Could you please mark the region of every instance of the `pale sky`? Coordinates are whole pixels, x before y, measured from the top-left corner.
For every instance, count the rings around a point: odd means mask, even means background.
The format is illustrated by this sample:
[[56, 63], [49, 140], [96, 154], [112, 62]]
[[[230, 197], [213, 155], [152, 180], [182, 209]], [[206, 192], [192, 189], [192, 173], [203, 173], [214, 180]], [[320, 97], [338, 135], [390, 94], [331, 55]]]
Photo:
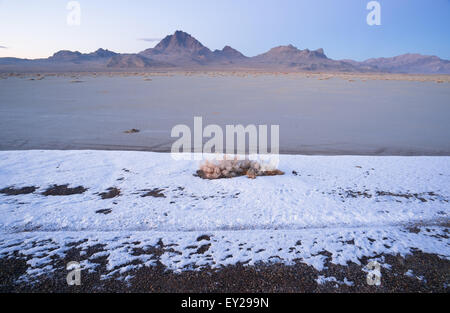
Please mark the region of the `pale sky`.
[[328, 56], [335, 59], [349, 58], [362, 60], [373, 57], [392, 56], [410, 52], [435, 55], [450, 60], [450, 0], [379, 0], [381, 7], [381, 26], [369, 26], [366, 21], [368, 0], [194, 0], [137, 0], [131, 1], [109, 0], [79, 0], [81, 11], [81, 25], [71, 27], [66, 23], [69, 12], [66, 7], [69, 1], [61, 0], [0, 0], [0, 57], [11, 57], [34, 58], [47, 57], [59, 50], [77, 50], [81, 52], [92, 52], [101, 47], [118, 52], [136, 53], [155, 45], [159, 39], [179, 29], [188, 32], [210, 49], [220, 49], [229, 44], [249, 57], [265, 52], [274, 46], [292, 44], [302, 49], [307, 48], [312, 49], [323, 48]]

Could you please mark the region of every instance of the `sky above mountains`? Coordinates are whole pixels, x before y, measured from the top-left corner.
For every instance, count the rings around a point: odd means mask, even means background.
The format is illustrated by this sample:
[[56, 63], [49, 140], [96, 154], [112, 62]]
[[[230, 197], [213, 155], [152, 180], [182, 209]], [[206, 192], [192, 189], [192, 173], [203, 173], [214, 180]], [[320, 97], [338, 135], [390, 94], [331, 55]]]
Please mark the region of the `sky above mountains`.
[[387, 57], [410, 52], [435, 55], [450, 60], [450, 41], [448, 35], [450, 28], [450, 0], [397, 0], [393, 1], [381, 0], [381, 26], [369, 26], [366, 21], [368, 0], [349, 0], [345, 1], [325, 0], [281, 0], [275, 1], [257, 0], [198, 0], [194, 1], [174, 0], [135, 1], [131, 2], [102, 0], [79, 0], [81, 17], [79, 26], [67, 25], [67, 17], [71, 11], [66, 8], [69, 1], [55, 0], [28, 1], [24, 0], [0, 0], [0, 57], [40, 58], [50, 56], [56, 51], [65, 49], [86, 52], [94, 51], [100, 47], [123, 53], [136, 53], [156, 45], [161, 39], [179, 29], [192, 34], [206, 46], [212, 49], [221, 49], [228, 44], [250, 57], [265, 52], [274, 46], [292, 44], [302, 49], [306, 48], [313, 49], [324, 48], [328, 56], [334, 59], [350, 59], [360, 60], [383, 56]]

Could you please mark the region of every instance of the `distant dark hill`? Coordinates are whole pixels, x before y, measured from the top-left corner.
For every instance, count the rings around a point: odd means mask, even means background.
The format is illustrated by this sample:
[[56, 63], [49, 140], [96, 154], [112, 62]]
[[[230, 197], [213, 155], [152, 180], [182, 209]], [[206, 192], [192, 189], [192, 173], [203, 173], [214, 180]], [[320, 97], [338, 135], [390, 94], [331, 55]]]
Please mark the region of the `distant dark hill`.
[[301, 50], [292, 45], [285, 46], [279, 46], [271, 49], [267, 52], [251, 58], [250, 64], [260, 67], [278, 68], [312, 71], [346, 71], [353, 72], [358, 71], [358, 66], [344, 61], [336, 61], [328, 58], [325, 54], [323, 49], [313, 50], [306, 49]]
[[96, 50], [96, 51], [91, 53], [86, 56], [89, 56], [95, 58], [110, 58], [116, 55], [118, 55], [119, 54], [112, 51], [105, 49], [99, 48], [101, 49]]
[[179, 69], [260, 69], [290, 71], [359, 72], [419, 73], [430, 74], [450, 74], [450, 61], [441, 59], [436, 56], [428, 56], [417, 54], [407, 54], [389, 58], [375, 58], [360, 62], [352, 60], [334, 60], [327, 57], [323, 49], [312, 50], [306, 49], [302, 50], [292, 45], [274, 47], [265, 53], [252, 57], [247, 57], [232, 47], [226, 46], [221, 50], [212, 51], [188, 33], [181, 31], [177, 31], [173, 34], [167, 36], [153, 48], [147, 49], [137, 54], [120, 54], [104, 49], [100, 49], [91, 53], [64, 50], [57, 52], [49, 58], [32, 60], [15, 58], [0, 58], [0, 71], [97, 71], [115, 69], [132, 69], [165, 68], [170, 67]]
[[211, 63], [226, 64], [240, 64], [243, 62], [247, 61], [249, 58], [245, 56], [240, 52], [233, 48], [229, 46], [225, 46], [222, 50], [214, 50], [213, 52], [213, 56], [210, 61]]
[[148, 49], [141, 52], [140, 55], [163, 62], [176, 65], [180, 67], [218, 65], [236, 64], [247, 59], [243, 54], [229, 46], [225, 46], [222, 50], [215, 50], [214, 52], [210, 50], [189, 34], [181, 31], [177, 31], [172, 35], [167, 36], [153, 48]]
[[31, 59], [4, 58], [0, 58], [0, 71], [54, 71], [58, 72], [63, 71], [98, 71], [104, 69], [106, 69], [108, 61], [114, 56], [119, 55], [120, 54], [104, 49], [99, 49], [91, 53], [82, 53], [78, 51], [61, 50], [55, 53], [51, 56], [47, 58], [29, 60]]
[[380, 71], [398, 73], [405, 73], [446, 74], [450, 74], [450, 61], [441, 59], [436, 56], [430, 56], [418, 54], [405, 54], [389, 58], [375, 58], [364, 61], [363, 64], [371, 66]]
[[62, 62], [76, 62], [81, 61], [83, 54], [79, 53], [81, 52], [75, 51], [76, 52], [66, 50], [62, 50], [52, 54], [54, 55], [48, 58], [49, 61]]
[[200, 43], [200, 42], [190, 35], [181, 31], [177, 31], [172, 35], [167, 36], [153, 48], [148, 49], [140, 52], [140, 55], [156, 60], [181, 66], [192, 65], [200, 65], [209, 63], [213, 55], [212, 51]]
[[171, 64], [153, 60], [149, 58], [140, 55], [132, 54], [119, 54], [121, 55], [116, 55], [111, 58], [107, 64], [107, 68], [137, 68], [142, 69], [140, 68], [161, 67], [171, 67]]
[[52, 56], [48, 58], [49, 61], [56, 62], [73, 62], [77, 63], [84, 62], [100, 61], [104, 61], [118, 54], [114, 52], [107, 50], [103, 49], [99, 49], [94, 52], [86, 54], [83, 54], [77, 51], [73, 51], [63, 50], [57, 52]]
[[307, 49], [301, 50], [292, 45], [285, 46], [279, 46], [271, 49], [267, 52], [254, 57], [253, 60], [260, 62], [266, 62], [276, 64], [282, 64], [294, 62], [296, 63], [300, 63], [312, 60], [324, 60], [328, 59], [324, 53], [323, 49], [311, 51]]
[[0, 58], [0, 65], [9, 65], [22, 64], [31, 63], [36, 60], [24, 59], [12, 57], [3, 57], [5, 58]]
[[177, 31], [172, 35], [168, 35], [159, 43], [152, 49], [148, 49], [147, 52], [151, 54], [152, 52], [159, 53], [174, 54], [178, 54], [201, 55], [210, 53], [211, 51], [200, 43], [200, 42], [189, 34], [185, 32], [181, 31]]

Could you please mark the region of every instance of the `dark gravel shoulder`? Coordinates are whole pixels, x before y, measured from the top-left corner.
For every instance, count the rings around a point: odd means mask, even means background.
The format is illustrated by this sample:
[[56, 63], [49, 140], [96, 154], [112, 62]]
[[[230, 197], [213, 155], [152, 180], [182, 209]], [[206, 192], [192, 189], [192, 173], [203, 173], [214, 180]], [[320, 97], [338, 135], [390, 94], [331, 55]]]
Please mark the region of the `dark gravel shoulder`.
[[[100, 244], [81, 257], [78, 249], [74, 248], [68, 251], [65, 259], [55, 259], [54, 264], [57, 269], [53, 274], [41, 276], [33, 282], [18, 281], [21, 275], [25, 274], [27, 269], [26, 259], [18, 255], [13, 257], [0, 259], [0, 292], [69, 292], [80, 293], [103, 292], [147, 292], [151, 293], [182, 292], [193, 292], [206, 293], [210, 292], [289, 293], [343, 293], [404, 293], [448, 293], [450, 280], [450, 261], [443, 259], [436, 255], [416, 251], [405, 257], [397, 255], [380, 255], [385, 261], [381, 269], [381, 286], [371, 286], [367, 284], [367, 273], [364, 268], [370, 260], [361, 258], [361, 265], [351, 263], [346, 266], [337, 265], [327, 262], [325, 270], [319, 272], [312, 267], [300, 262], [290, 266], [277, 263], [248, 266], [238, 264], [218, 269], [187, 270], [177, 274], [168, 270], [158, 261], [155, 266], [141, 268], [126, 273], [127, 279], [116, 274], [107, 279], [102, 279], [101, 275], [106, 273], [106, 258], [99, 257], [96, 261], [99, 265], [95, 272], [81, 271], [81, 286], [68, 286], [66, 280], [67, 271], [65, 265], [71, 260], [81, 260], [103, 249]], [[318, 277], [334, 278], [321, 284], [317, 282]]]

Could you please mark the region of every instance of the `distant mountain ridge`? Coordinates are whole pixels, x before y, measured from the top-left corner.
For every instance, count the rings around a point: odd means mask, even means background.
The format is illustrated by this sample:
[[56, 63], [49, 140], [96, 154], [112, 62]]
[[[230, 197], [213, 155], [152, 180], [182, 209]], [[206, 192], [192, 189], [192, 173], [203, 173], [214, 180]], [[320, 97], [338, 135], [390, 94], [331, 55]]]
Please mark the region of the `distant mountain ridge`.
[[389, 58], [375, 58], [369, 59], [363, 62], [365, 64], [376, 68], [382, 71], [412, 73], [422, 73], [426, 74], [435, 73], [450, 73], [450, 60], [443, 60], [436, 56], [428, 56], [417, 54], [404, 54]]
[[251, 65], [258, 66], [263, 68], [268, 67], [289, 69], [303, 71], [344, 71], [353, 72], [358, 71], [357, 66], [351, 64], [343, 61], [338, 61], [330, 59], [326, 56], [323, 49], [311, 50], [307, 49], [301, 50], [292, 45], [280, 46], [271, 49], [267, 52], [251, 58]]
[[264, 53], [250, 58], [230, 46], [226, 46], [221, 50], [212, 51], [188, 33], [178, 30], [173, 34], [165, 37], [154, 48], [150, 48], [136, 54], [121, 54], [105, 49], [99, 49], [91, 53], [81, 53], [77, 51], [61, 50], [46, 59], [38, 59], [0, 58], [0, 71], [29, 70], [68, 70], [91, 71], [118, 69], [161, 69], [165, 68], [188, 69], [237, 69], [241, 68], [291, 71], [370, 72], [433, 74], [450, 74], [450, 61], [441, 59], [436, 56], [429, 56], [417, 54], [408, 54], [387, 58], [375, 58], [360, 62], [352, 60], [334, 60], [327, 57], [323, 49], [312, 50], [306, 49], [302, 50], [292, 45], [275, 47]]
[[47, 59], [59, 62], [74, 62], [93, 61], [108, 58], [108, 59], [118, 54], [109, 50], [100, 48], [94, 52], [87, 54], [83, 54], [77, 51], [73, 52], [74, 51], [62, 50], [57, 52], [52, 56]]

